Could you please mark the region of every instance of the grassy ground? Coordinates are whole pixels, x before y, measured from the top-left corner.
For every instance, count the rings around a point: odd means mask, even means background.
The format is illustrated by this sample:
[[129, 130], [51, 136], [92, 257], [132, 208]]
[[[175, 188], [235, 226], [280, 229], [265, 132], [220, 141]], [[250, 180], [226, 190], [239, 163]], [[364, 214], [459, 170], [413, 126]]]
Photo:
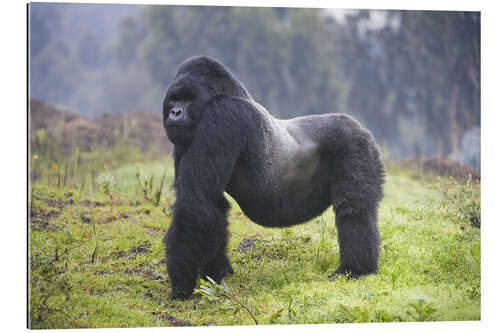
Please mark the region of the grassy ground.
[[[231, 298], [217, 293], [212, 297], [197, 296], [189, 301], [172, 300], [168, 297], [170, 286], [165, 264], [162, 240], [171, 218], [168, 208], [175, 196], [169, 188], [173, 175], [171, 162], [161, 161], [142, 165], [131, 164], [114, 169], [96, 177], [96, 186], [81, 190], [36, 183], [32, 191], [29, 255], [30, 279], [30, 324], [34, 328], [116, 327], [202, 325], [251, 325], [255, 322], [241, 304], [248, 308], [261, 324], [365, 322], [448, 320], [480, 320], [480, 231], [477, 227], [479, 206], [479, 184], [461, 184], [433, 179], [402, 169], [390, 168], [379, 214], [381, 238], [380, 273], [354, 280], [340, 278], [330, 281], [325, 278], [338, 266], [338, 247], [332, 209], [305, 225], [281, 229], [267, 229], [254, 224], [245, 217], [235, 202], [229, 216], [231, 237], [228, 248], [235, 273], [224, 280]], [[253, 249], [238, 251], [238, 245], [245, 238], [260, 238]], [[165, 172], [159, 205], [155, 204], [162, 177]], [[139, 170], [140, 186], [136, 176]]]

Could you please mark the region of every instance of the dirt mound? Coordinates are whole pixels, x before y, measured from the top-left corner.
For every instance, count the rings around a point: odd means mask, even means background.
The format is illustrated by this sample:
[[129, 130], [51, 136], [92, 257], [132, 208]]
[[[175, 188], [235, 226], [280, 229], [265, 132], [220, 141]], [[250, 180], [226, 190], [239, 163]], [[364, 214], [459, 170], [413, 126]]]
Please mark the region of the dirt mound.
[[98, 120], [102, 127], [108, 131], [112, 130], [114, 135], [109, 139], [122, 140], [129, 140], [137, 144], [143, 152], [154, 147], [155, 151], [168, 153], [172, 151], [172, 146], [166, 137], [163, 125], [163, 119], [159, 115], [146, 111], [138, 111], [136, 112], [124, 113], [113, 115], [104, 115]]
[[430, 157], [428, 158], [421, 158], [417, 159], [415, 158], [408, 160], [403, 163], [404, 165], [417, 168], [425, 173], [431, 173], [442, 176], [450, 176], [460, 181], [467, 181], [469, 178], [469, 174], [473, 180], [479, 179], [481, 178], [480, 173], [476, 170], [470, 167], [461, 164], [455, 161], [442, 157]]
[[54, 107], [50, 106], [42, 101], [38, 100], [30, 100], [31, 119], [31, 123], [30, 123], [32, 131], [35, 131], [42, 128], [56, 127], [76, 119], [80, 117], [79, 116], [69, 111]]
[[54, 107], [38, 100], [30, 100], [30, 138], [33, 151], [39, 151], [44, 148], [43, 145], [56, 145], [63, 154], [70, 154], [76, 145], [83, 151], [87, 151], [93, 146], [103, 146], [107, 147], [119, 144], [130, 144], [137, 147], [143, 151], [151, 151], [159, 153], [168, 153], [172, 152], [172, 146], [166, 137], [161, 116], [150, 112], [135, 112], [112, 115], [105, 115], [93, 120], [87, 119], [69, 111]]

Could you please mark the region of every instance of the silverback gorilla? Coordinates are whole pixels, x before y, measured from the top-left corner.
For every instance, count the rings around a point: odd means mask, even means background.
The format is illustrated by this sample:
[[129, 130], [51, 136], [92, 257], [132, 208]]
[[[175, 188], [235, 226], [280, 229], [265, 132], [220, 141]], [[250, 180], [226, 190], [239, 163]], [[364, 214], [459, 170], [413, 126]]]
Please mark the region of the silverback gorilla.
[[266, 227], [283, 227], [303, 223], [319, 215], [332, 204], [335, 210], [340, 252], [340, 265], [332, 275], [347, 273], [352, 277], [375, 272], [378, 267], [379, 235], [377, 225], [377, 208], [382, 196], [384, 169], [372, 135], [350, 116], [339, 114], [322, 114], [283, 120], [273, 118], [266, 109], [255, 101], [243, 85], [220, 62], [205, 56], [196, 56], [186, 60], [179, 68], [163, 102], [164, 127], [169, 140], [174, 144], [176, 201], [173, 206], [173, 220], [164, 239], [166, 250], [167, 268], [171, 283], [171, 297], [176, 298], [191, 298], [198, 276], [205, 278], [209, 276], [219, 283], [226, 274], [234, 272], [226, 254], [228, 222], [226, 216], [230, 205], [224, 196], [224, 190], [237, 201], [243, 211], [252, 221]]

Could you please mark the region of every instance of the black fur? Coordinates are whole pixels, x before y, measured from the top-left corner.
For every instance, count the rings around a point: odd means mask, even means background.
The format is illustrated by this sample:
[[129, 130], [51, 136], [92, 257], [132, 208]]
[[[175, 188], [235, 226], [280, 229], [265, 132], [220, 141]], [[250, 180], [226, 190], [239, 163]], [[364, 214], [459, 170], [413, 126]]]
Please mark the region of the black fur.
[[171, 296], [175, 298], [190, 298], [198, 276], [209, 276], [218, 282], [229, 272], [234, 272], [226, 255], [227, 235], [227, 214], [229, 204], [223, 195], [224, 191], [231, 195], [250, 219], [263, 226], [282, 227], [303, 223], [319, 215], [332, 204], [335, 210], [340, 250], [340, 265], [333, 275], [348, 273], [354, 276], [372, 273], [378, 269], [379, 234], [377, 227], [377, 208], [382, 196], [384, 169], [372, 135], [355, 120], [347, 115], [329, 114], [301, 117], [288, 120], [279, 120], [272, 117], [265, 108], [255, 102], [243, 85], [223, 65], [208, 57], [197, 56], [184, 61], [168, 90], [163, 104], [164, 122], [167, 135], [174, 145], [176, 202], [173, 206], [173, 220], [165, 238], [167, 267], [171, 282]]

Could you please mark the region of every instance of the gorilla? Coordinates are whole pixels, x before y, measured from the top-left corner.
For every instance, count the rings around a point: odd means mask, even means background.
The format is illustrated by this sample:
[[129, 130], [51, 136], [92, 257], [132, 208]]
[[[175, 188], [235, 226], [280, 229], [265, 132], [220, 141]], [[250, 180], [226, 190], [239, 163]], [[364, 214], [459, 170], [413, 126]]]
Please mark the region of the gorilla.
[[173, 219], [164, 239], [167, 262], [167, 269], [171, 283], [171, 298], [191, 298], [198, 277], [210, 277], [219, 283], [226, 274], [233, 272], [226, 250], [228, 233], [227, 213], [230, 206], [224, 195], [224, 191], [235, 199], [243, 211], [253, 222], [266, 227], [284, 227], [304, 223], [319, 215], [332, 205], [335, 212], [335, 221], [338, 233], [340, 265], [330, 277], [339, 274], [355, 277], [378, 270], [379, 235], [377, 224], [378, 205], [383, 195], [384, 167], [371, 133], [350, 116], [339, 114], [312, 115], [290, 119], [276, 119], [261, 105], [255, 101], [242, 83], [219, 62], [207, 56], [195, 56], [183, 61], [168, 89], [163, 104], [164, 128], [169, 139], [174, 145], [175, 180], [176, 202], [172, 205]]

